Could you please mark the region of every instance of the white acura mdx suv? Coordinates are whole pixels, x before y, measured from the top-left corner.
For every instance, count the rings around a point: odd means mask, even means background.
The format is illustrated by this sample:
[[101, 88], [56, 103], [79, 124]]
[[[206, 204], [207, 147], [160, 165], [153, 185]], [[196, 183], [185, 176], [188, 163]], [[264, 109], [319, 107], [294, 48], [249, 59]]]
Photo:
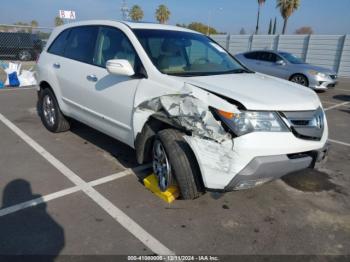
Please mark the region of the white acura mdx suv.
[[229, 191], [250, 188], [293, 172], [313, 167], [325, 158], [327, 151], [328, 128], [323, 108], [315, 92], [299, 85], [248, 70], [213, 40], [197, 32], [178, 27], [165, 25], [108, 21], [85, 21], [55, 28], [37, 63], [38, 97], [38, 110], [44, 126], [52, 132], [68, 131], [71, 119], [76, 119], [134, 148], [139, 163], [152, 162], [154, 173], [158, 178], [160, 189], [164, 191], [172, 184], [179, 185], [183, 199], [194, 199], [206, 190]]

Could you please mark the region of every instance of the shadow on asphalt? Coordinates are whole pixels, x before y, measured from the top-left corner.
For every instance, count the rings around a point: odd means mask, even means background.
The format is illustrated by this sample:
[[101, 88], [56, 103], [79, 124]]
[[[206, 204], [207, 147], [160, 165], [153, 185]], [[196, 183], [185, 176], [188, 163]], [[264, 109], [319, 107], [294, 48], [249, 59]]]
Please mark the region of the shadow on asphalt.
[[337, 95], [333, 96], [334, 99], [346, 102], [350, 102], [350, 95]]
[[[2, 256], [7, 255], [50, 255], [45, 257], [45, 261], [54, 261], [65, 245], [64, 229], [54, 220], [46, 210], [47, 206], [44, 202], [35, 207], [25, 209], [19, 212], [0, 217], [0, 253]], [[33, 194], [29, 182], [22, 179], [17, 179], [8, 183], [3, 192], [3, 202], [1, 208], [5, 208], [21, 202], [27, 201], [31, 199], [41, 198], [42, 196], [37, 194]]]
[[77, 121], [73, 120], [71, 124], [71, 128], [70, 131], [85, 140], [85, 143], [90, 143], [107, 152], [118, 160], [121, 164], [127, 168], [132, 168], [138, 166], [136, 159], [135, 151], [127, 145], [122, 143], [115, 139], [104, 134]]

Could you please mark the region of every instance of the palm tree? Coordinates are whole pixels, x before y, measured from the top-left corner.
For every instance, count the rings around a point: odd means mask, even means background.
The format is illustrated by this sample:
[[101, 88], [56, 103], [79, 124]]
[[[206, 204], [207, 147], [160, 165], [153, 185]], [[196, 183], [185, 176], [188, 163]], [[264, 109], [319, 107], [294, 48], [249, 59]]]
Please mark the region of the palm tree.
[[58, 16], [56, 16], [54, 21], [55, 25], [55, 26], [59, 26], [64, 24], [64, 23], [63, 19]]
[[140, 6], [136, 5], [134, 5], [131, 9], [129, 14], [132, 21], [136, 21], [137, 22], [143, 19], [144, 15], [144, 13]]
[[267, 1], [265, 0], [258, 0], [258, 10], [257, 19], [256, 32], [254, 33], [258, 34], [259, 30], [259, 24], [260, 16], [260, 12], [261, 6]]
[[282, 34], [285, 34], [289, 17], [293, 14], [293, 12], [299, 8], [300, 4], [300, 0], [277, 0], [277, 4], [276, 8], [279, 8], [282, 16], [284, 20], [283, 31], [282, 29]]
[[166, 6], [162, 4], [163, 5], [159, 5], [158, 9], [156, 11], [156, 18], [159, 23], [164, 24], [169, 20], [171, 12], [169, 10]]

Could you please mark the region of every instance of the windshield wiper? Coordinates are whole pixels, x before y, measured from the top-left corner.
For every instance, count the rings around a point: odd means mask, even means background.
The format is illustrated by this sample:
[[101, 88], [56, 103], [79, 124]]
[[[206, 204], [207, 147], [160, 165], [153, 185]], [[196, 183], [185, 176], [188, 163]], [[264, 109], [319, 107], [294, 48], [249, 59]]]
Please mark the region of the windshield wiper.
[[241, 68], [237, 69], [236, 69], [225, 72], [225, 74], [234, 74], [249, 73], [255, 73], [252, 71], [247, 69]]
[[241, 68], [237, 69], [235, 69], [227, 71], [215, 72], [190, 72], [172, 73], [166, 73], [166, 74], [174, 76], [190, 77], [197, 76], [207, 76], [216, 75], [227, 74], [231, 74], [250, 73], [254, 73], [254, 72], [247, 69]]

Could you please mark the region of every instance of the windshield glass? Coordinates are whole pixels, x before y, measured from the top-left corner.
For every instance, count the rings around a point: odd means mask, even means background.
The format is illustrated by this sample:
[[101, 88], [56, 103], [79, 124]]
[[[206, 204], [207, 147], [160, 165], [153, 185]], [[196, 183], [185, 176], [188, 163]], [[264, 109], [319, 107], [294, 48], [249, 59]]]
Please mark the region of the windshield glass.
[[288, 61], [293, 64], [304, 64], [304, 63], [301, 59], [297, 57], [292, 54], [283, 52], [280, 52], [279, 54]]
[[250, 72], [243, 67], [222, 48], [217, 44], [205, 36], [200, 34], [187, 32], [163, 30], [142, 29], [133, 30], [149, 57], [160, 72], [171, 75], [186, 76], [196, 76], [222, 74]]

